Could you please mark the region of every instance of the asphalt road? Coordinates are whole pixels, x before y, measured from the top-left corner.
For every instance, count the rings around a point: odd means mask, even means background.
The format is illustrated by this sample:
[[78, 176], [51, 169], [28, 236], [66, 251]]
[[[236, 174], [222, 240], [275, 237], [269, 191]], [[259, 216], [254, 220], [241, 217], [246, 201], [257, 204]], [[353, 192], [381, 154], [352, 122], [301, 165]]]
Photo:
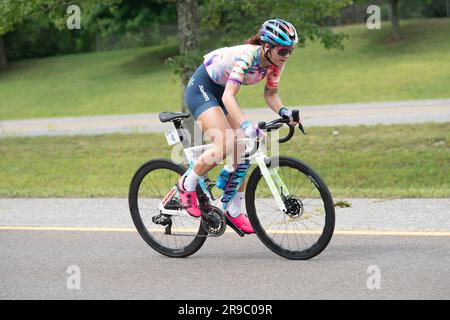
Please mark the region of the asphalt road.
[[[332, 241], [323, 253], [310, 261], [290, 261], [277, 256], [264, 246], [255, 235], [240, 238], [234, 233], [226, 233], [218, 239], [208, 239], [200, 251], [187, 259], [169, 259], [153, 251], [134, 230], [128, 211], [126, 199], [0, 199], [0, 299], [287, 299], [450, 299], [450, 199], [345, 199], [352, 203], [352, 208], [336, 209], [336, 231]], [[343, 125], [436, 122], [450, 122], [450, 100], [438, 100], [309, 107], [301, 108], [304, 126], [322, 125], [327, 126]], [[151, 131], [158, 132], [168, 130], [170, 126], [160, 124], [153, 114], [141, 115], [7, 121], [0, 121], [0, 136], [17, 135], [31, 136], [38, 135], [94, 134], [117, 132]], [[251, 120], [269, 120], [273, 115], [265, 109], [246, 110]]]
[[[5, 299], [214, 299], [389, 299], [450, 299], [450, 250], [449, 237], [367, 236], [336, 235], [330, 245], [320, 256], [308, 261], [291, 261], [276, 256], [259, 242], [256, 236], [241, 238], [234, 234], [225, 234], [222, 238], [208, 239], [202, 249], [193, 256], [183, 259], [172, 259], [159, 255], [148, 247], [136, 233], [127, 232], [1, 231], [0, 236], [2, 262], [1, 273], [0, 298]], [[78, 266], [80, 276], [79, 289], [68, 289], [67, 283], [72, 275], [67, 272], [72, 265]], [[379, 268], [379, 286], [372, 288], [374, 272], [372, 268]]]
[[450, 224], [449, 217], [450, 199], [346, 199], [352, 204], [352, 208], [337, 208], [336, 234], [327, 249], [317, 257], [308, 261], [290, 261], [276, 255], [264, 246], [255, 235], [239, 237], [231, 231], [218, 238], [209, 238], [201, 249], [191, 257], [183, 259], [169, 259], [153, 251], [134, 230], [128, 214], [126, 199], [0, 199], [0, 299], [276, 299], [450, 299]]

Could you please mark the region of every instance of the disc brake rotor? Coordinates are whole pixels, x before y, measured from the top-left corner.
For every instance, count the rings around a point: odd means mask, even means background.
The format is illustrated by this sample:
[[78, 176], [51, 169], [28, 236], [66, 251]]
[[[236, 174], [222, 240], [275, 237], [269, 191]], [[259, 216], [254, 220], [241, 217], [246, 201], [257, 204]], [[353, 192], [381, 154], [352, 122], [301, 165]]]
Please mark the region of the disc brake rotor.
[[285, 200], [285, 206], [287, 210], [286, 214], [292, 217], [300, 216], [302, 215], [304, 211], [304, 207], [302, 201], [298, 199], [294, 198], [289, 198]]

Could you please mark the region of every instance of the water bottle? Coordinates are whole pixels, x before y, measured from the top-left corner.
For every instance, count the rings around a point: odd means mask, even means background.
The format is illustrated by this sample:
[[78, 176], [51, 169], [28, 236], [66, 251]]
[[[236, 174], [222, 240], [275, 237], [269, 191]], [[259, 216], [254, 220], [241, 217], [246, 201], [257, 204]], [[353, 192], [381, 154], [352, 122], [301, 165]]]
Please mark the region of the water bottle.
[[220, 172], [218, 178], [217, 176], [216, 186], [221, 189], [224, 190], [227, 184], [230, 177], [234, 170], [234, 167], [231, 165], [226, 165]]

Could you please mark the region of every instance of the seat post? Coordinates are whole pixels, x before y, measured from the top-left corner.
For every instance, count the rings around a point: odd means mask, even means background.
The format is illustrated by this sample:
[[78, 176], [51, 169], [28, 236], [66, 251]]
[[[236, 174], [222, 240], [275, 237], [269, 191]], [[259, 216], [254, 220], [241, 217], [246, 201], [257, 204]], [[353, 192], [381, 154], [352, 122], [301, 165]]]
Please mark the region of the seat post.
[[177, 119], [173, 121], [173, 123], [176, 129], [179, 136], [180, 140], [182, 143], [183, 147], [187, 148], [191, 146], [189, 141], [190, 140], [186, 138], [186, 136], [182, 123], [183, 122], [179, 119]]

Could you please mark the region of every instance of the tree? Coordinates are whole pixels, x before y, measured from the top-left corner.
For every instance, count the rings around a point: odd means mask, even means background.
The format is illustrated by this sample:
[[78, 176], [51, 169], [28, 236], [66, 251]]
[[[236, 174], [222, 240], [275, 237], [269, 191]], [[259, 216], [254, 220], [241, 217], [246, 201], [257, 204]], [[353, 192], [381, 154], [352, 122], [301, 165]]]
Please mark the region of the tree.
[[392, 34], [392, 38], [397, 41], [401, 39], [400, 29], [399, 22], [399, 0], [389, 0], [391, 11], [391, 16]]
[[340, 13], [340, 9], [349, 5], [353, 1], [349, 0], [299, 0], [279, 1], [275, 4], [269, 0], [206, 0], [201, 7], [202, 29], [207, 32], [213, 32], [216, 30], [221, 30], [221, 38], [223, 38], [225, 44], [236, 42], [250, 36], [258, 31], [260, 25], [265, 21], [271, 18], [282, 18], [287, 20], [294, 24], [299, 32], [300, 44], [303, 45], [307, 40], [320, 42], [327, 48], [333, 48], [342, 47], [342, 41], [345, 36], [341, 33], [333, 33], [325, 24], [325, 18], [332, 17], [337, 17]]
[[90, 28], [103, 40], [111, 40], [107, 49], [118, 47], [119, 48], [124, 46], [124, 41], [128, 44], [128, 39], [133, 39], [132, 42], [139, 46], [144, 46], [162, 43], [166, 36], [171, 34], [174, 30], [177, 23], [177, 11], [173, 1], [157, 0], [123, 0], [117, 5], [99, 10], [94, 14]]
[[[175, 67], [175, 72], [180, 74], [182, 93], [196, 67], [201, 63], [202, 57], [199, 51], [199, 24], [198, 11], [201, 12], [200, 30], [214, 37], [219, 29], [223, 44], [237, 43], [257, 32], [260, 26], [264, 21], [274, 17], [283, 17], [292, 22], [301, 30], [300, 37], [301, 45], [308, 39], [315, 41], [319, 41], [327, 48], [342, 47], [343, 34], [337, 34], [322, 25], [325, 17], [338, 15], [341, 8], [351, 3], [351, 0], [301, 0], [279, 1], [275, 6], [272, 0], [202, 0], [200, 7], [197, 0], [177, 0], [178, 28], [179, 35], [180, 55], [170, 58], [168, 63]], [[185, 126], [193, 136], [194, 121], [191, 119], [185, 122]], [[186, 112], [186, 107], [182, 101], [182, 110]]]
[[[198, 32], [199, 28], [198, 7], [198, 0], [177, 0], [178, 30], [180, 60], [178, 61], [180, 66], [179, 72], [181, 81], [182, 103], [181, 108], [183, 112], [188, 112], [183, 97], [184, 88], [187, 86], [189, 80], [196, 68], [196, 63], [199, 47], [199, 36]], [[194, 138], [194, 129], [195, 123], [192, 118], [188, 118], [184, 123], [185, 127], [190, 132], [191, 144], [193, 144]], [[188, 59], [193, 59], [195, 62], [189, 62]]]
[[417, 0], [413, 2], [411, 0], [407, 3], [399, 0], [388, 0], [390, 7], [390, 16], [392, 31], [392, 40], [398, 41], [402, 39], [401, 31], [400, 26], [400, 19], [402, 8], [406, 10], [406, 6], [412, 6], [417, 8], [416, 10], [420, 11], [420, 8], [424, 9], [432, 4], [433, 0]]
[[3, 35], [12, 30], [15, 24], [19, 23], [27, 16], [32, 13], [32, 9], [33, 5], [23, 0], [4, 0], [0, 2], [0, 13], [1, 11], [0, 20], [0, 70], [4, 69], [7, 65], [5, 44], [3, 39]]
[[[383, 4], [387, 4], [389, 8], [389, 13], [392, 31], [391, 40], [398, 41], [402, 39], [400, 24], [401, 17], [413, 17], [418, 15], [431, 16], [445, 16], [445, 2], [450, 2], [450, 0], [410, 0], [406, 1], [394, 0], [352, 0], [356, 3], [368, 6], [374, 4], [378, 5]], [[432, 11], [436, 10], [436, 12]]]
[[[41, 17], [46, 14], [58, 28], [64, 28], [66, 19], [66, 10], [72, 1], [68, 0], [35, 0], [31, 1], [25, 0], [1, 0], [0, 5], [0, 70], [5, 68], [7, 63], [6, 58], [6, 45], [3, 40], [3, 36], [14, 29], [14, 27], [26, 19], [32, 17]], [[100, 1], [90, 0], [78, 0], [77, 4], [82, 10], [84, 16], [88, 17], [90, 12], [99, 5], [111, 5], [119, 0], [104, 0]]]
[[0, 70], [5, 69], [7, 65], [6, 56], [6, 52], [3, 39], [0, 35]]

